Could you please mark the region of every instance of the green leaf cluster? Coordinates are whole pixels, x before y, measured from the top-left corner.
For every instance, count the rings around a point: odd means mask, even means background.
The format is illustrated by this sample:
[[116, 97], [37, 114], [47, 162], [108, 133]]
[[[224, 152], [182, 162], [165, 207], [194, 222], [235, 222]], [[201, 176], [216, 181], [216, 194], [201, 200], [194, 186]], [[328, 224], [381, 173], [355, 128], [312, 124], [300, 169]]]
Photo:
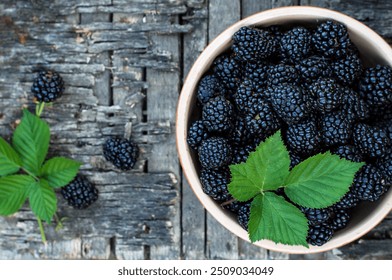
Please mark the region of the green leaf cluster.
[[38, 218], [50, 223], [57, 209], [57, 201], [54, 189], [67, 185], [78, 173], [81, 163], [73, 160], [61, 157], [57, 157], [46, 160], [50, 139], [50, 130], [47, 123], [25, 109], [20, 123], [15, 130], [12, 139], [12, 146], [0, 137], [0, 215], [10, 215], [18, 211], [28, 199], [31, 208], [33, 212]]
[[297, 165], [290, 171], [290, 158], [287, 149], [282, 140], [280, 130], [258, 146], [255, 151], [250, 154], [246, 162], [230, 166], [231, 175], [232, 179], [228, 187], [229, 191], [234, 198], [243, 202], [252, 200], [248, 230], [249, 237], [252, 242], [264, 239], [271, 240], [275, 242], [290, 245], [300, 245], [308, 247], [306, 240], [308, 229], [308, 222], [304, 214], [293, 204], [273, 192], [279, 188], [283, 188], [286, 195], [295, 204], [306, 207], [315, 208], [322, 208], [327, 207], [339, 201], [349, 189], [353, 181], [356, 172], [362, 167], [364, 163], [356, 163], [341, 158], [328, 152], [318, 154], [309, 158]]

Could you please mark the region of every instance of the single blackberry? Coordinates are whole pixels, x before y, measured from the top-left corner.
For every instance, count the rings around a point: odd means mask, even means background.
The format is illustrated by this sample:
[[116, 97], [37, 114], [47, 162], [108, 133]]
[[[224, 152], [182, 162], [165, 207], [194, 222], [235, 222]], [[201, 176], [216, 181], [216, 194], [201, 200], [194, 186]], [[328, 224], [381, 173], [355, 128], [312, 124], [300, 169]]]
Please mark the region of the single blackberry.
[[375, 201], [379, 199], [385, 192], [387, 188], [386, 187], [386, 182], [382, 172], [376, 167], [370, 164], [364, 166], [356, 173], [352, 187], [357, 197], [361, 200]]
[[280, 64], [269, 67], [267, 71], [268, 83], [271, 86], [276, 86], [285, 83], [294, 84], [298, 84], [299, 78], [299, 76], [296, 70], [293, 66], [283, 64]]
[[345, 228], [347, 225], [350, 219], [350, 215], [349, 214], [346, 210], [341, 209], [339, 210], [335, 210], [332, 215], [332, 217], [328, 223], [330, 226], [334, 231]]
[[320, 131], [322, 140], [326, 145], [330, 147], [334, 145], [343, 145], [348, 143], [351, 139], [353, 131], [353, 126], [352, 122], [343, 111], [335, 111], [324, 114], [320, 119]]
[[322, 77], [326, 78], [331, 76], [332, 72], [330, 65], [324, 57], [315, 56], [311, 56], [300, 61], [295, 65], [296, 68], [302, 81], [309, 84], [315, 81], [319, 78]]
[[84, 209], [88, 207], [95, 202], [98, 198], [98, 191], [94, 185], [83, 176], [77, 175], [72, 182], [65, 186], [61, 188], [61, 193], [63, 197], [68, 203], [71, 206], [77, 209]]
[[239, 224], [240, 224], [243, 229], [248, 230], [248, 226], [250, 215], [251, 202], [247, 202], [239, 208], [238, 213], [237, 219]]
[[290, 160], [290, 170], [293, 169], [293, 168], [304, 160], [303, 156], [298, 154], [295, 152], [289, 150]]
[[320, 24], [317, 28], [313, 34], [311, 39], [313, 47], [319, 55], [327, 57], [336, 58], [345, 57], [351, 45], [352, 45], [346, 28], [343, 24], [329, 20], [325, 22]]
[[376, 165], [380, 170], [382, 173], [382, 174], [386, 181], [386, 184], [392, 185], [392, 154], [390, 153], [388, 154], [387, 154], [385, 158], [379, 159], [376, 164]]
[[235, 120], [234, 125], [229, 138], [230, 142], [234, 145], [243, 145], [249, 142], [252, 135], [249, 134], [247, 128], [246, 124], [246, 120], [241, 116], [237, 116]]
[[280, 43], [280, 47], [284, 57], [294, 62], [300, 61], [302, 59], [308, 56], [311, 46], [311, 32], [304, 27], [295, 27], [284, 34], [281, 39]]
[[232, 49], [238, 59], [245, 61], [250, 61], [264, 59], [272, 55], [276, 50], [277, 46], [277, 42], [275, 38], [267, 31], [245, 26], [240, 28], [232, 37], [233, 41]]
[[353, 136], [355, 145], [360, 151], [363, 154], [373, 158], [379, 158], [384, 156], [388, 154], [390, 150], [390, 140], [385, 130], [372, 126], [366, 124], [358, 123], [354, 128], [354, 132]]
[[214, 74], [219, 78], [224, 87], [228, 90], [227, 94], [234, 93], [237, 87], [240, 83], [242, 79], [242, 73], [243, 73], [242, 69], [243, 67], [240, 61], [237, 60], [228, 54], [223, 54], [214, 60], [213, 67]]
[[353, 145], [342, 145], [335, 148], [331, 151], [332, 153], [338, 155], [342, 158], [355, 162], [362, 162], [365, 160], [364, 159], [362, 155], [358, 149]]
[[306, 155], [310, 155], [317, 151], [319, 147], [320, 137], [319, 132], [317, 128], [316, 122], [312, 119], [309, 118], [304, 120], [299, 123], [289, 125], [286, 132], [286, 142], [290, 149], [294, 151], [299, 154]]
[[215, 200], [220, 201], [224, 201], [230, 199], [231, 197], [228, 191], [227, 186], [230, 181], [230, 171], [226, 168], [216, 170], [209, 170], [205, 169], [201, 171], [200, 181], [202, 185], [202, 188], [205, 193]]
[[336, 83], [336, 81], [330, 78], [321, 78], [309, 85], [309, 92], [313, 99], [313, 105], [316, 109], [322, 113], [329, 112], [337, 108], [342, 104], [343, 96], [343, 91], [341, 87]]
[[227, 132], [231, 130], [233, 125], [234, 108], [230, 101], [228, 101], [224, 96], [218, 96], [213, 98], [204, 105], [202, 109], [202, 118], [208, 131], [213, 132]]
[[251, 99], [256, 98], [262, 98], [263, 90], [263, 88], [262, 88], [256, 84], [252, 83], [252, 81], [248, 79], [245, 79], [240, 85], [237, 89], [236, 93], [234, 96], [234, 102], [238, 111], [243, 114], [247, 113], [250, 109], [251, 104]]
[[288, 124], [298, 123], [306, 117], [310, 112], [310, 108], [309, 103], [308, 96], [301, 87], [285, 84], [287, 85], [280, 85], [273, 87], [270, 99], [272, 105], [276, 113]]
[[201, 144], [198, 150], [199, 156], [199, 160], [203, 168], [208, 169], [217, 169], [229, 164], [232, 159], [232, 149], [229, 144], [227, 139], [220, 137], [211, 137], [211, 138], [204, 140]]
[[333, 77], [340, 83], [347, 86], [351, 85], [360, 77], [362, 70], [362, 64], [360, 58], [354, 53], [353, 53], [339, 60], [332, 62], [331, 66], [333, 73]]
[[61, 77], [58, 72], [52, 71], [48, 71], [44, 70], [39, 72], [32, 85], [31, 90], [34, 95], [35, 99], [39, 102], [45, 102], [47, 103], [55, 101], [57, 98], [61, 97], [64, 91], [64, 83]]
[[206, 140], [208, 137], [208, 132], [202, 120], [198, 120], [194, 122], [193, 122], [188, 131], [187, 142], [189, 146], [195, 150], [197, 150], [203, 140]]
[[247, 145], [245, 146], [238, 146], [233, 148], [233, 156], [231, 164], [234, 164], [245, 163], [250, 153], [254, 151], [255, 149], [253, 145]]
[[264, 87], [267, 83], [267, 65], [264, 64], [259, 62], [248, 62], [245, 67], [244, 70], [244, 79], [248, 79], [249, 80], [258, 87]]
[[371, 105], [376, 107], [385, 106], [389, 106], [392, 102], [392, 69], [390, 66], [386, 66], [376, 65], [377, 66], [365, 69], [359, 81], [359, 92], [364, 99]]
[[328, 224], [324, 223], [323, 224], [311, 225], [310, 224], [308, 232], [307, 241], [308, 243], [314, 246], [321, 246], [323, 245], [331, 239], [334, 233], [333, 229], [328, 225]]
[[115, 165], [118, 168], [122, 170], [128, 170], [133, 168], [138, 158], [139, 154], [139, 149], [137, 144], [129, 140], [122, 138], [114, 137], [116, 138], [109, 138], [103, 146], [103, 151], [105, 159], [109, 161]]
[[336, 203], [333, 206], [334, 209], [349, 209], [353, 208], [358, 205], [359, 199], [357, 196], [353, 187], [350, 187], [349, 191]]
[[210, 75], [205, 75], [200, 81], [198, 85], [197, 93], [197, 97], [199, 101], [202, 105], [206, 104], [209, 100], [218, 95], [224, 95], [225, 91], [224, 87], [221, 84], [218, 78], [217, 79], [214, 75], [208, 74]]
[[278, 118], [271, 106], [268, 102], [260, 98], [252, 98], [250, 101], [249, 112], [245, 116], [246, 125], [248, 132], [256, 138], [264, 140], [268, 136], [273, 134], [280, 126]]
[[370, 111], [368, 105], [359, 95], [359, 94], [352, 89], [348, 87], [344, 87], [343, 90], [344, 91], [342, 109], [346, 113], [347, 117], [353, 120], [354, 121], [366, 120], [370, 115]]
[[322, 224], [331, 218], [331, 211], [329, 208], [313, 209], [315, 208], [300, 207], [301, 212], [305, 215], [308, 220], [309, 225], [314, 226], [312, 225], [317, 225]]
[[237, 215], [238, 215], [239, 210], [245, 203], [246, 202], [242, 202], [232, 199], [234, 198], [230, 198], [230, 199], [226, 201], [222, 201], [221, 204], [222, 208], [228, 210], [233, 213]]

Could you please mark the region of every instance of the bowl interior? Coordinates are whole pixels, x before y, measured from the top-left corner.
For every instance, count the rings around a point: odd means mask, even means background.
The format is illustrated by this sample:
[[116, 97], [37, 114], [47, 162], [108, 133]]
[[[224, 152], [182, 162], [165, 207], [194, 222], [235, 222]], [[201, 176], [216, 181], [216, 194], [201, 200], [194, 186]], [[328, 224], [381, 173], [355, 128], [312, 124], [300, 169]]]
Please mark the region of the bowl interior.
[[[188, 75], [181, 93], [177, 111], [177, 147], [182, 167], [190, 185], [198, 198], [207, 210], [226, 228], [243, 239], [248, 240], [247, 232], [240, 227], [235, 218], [229, 211], [224, 209], [203, 192], [199, 179], [199, 167], [197, 154], [186, 145], [187, 132], [191, 122], [200, 117], [200, 109], [196, 105], [196, 96], [195, 92], [199, 80], [209, 69], [215, 58], [230, 47], [232, 35], [242, 26], [255, 26], [266, 27], [272, 25], [293, 25], [313, 26], [327, 19], [332, 19], [343, 23], [348, 29], [351, 39], [358, 49], [365, 66], [371, 66], [377, 64], [392, 65], [392, 50], [388, 44], [373, 31], [361, 23], [340, 13], [324, 9], [311, 7], [288, 7], [265, 11], [247, 18], [231, 26], [210, 43], [197, 60]], [[289, 253], [314, 253], [329, 250], [346, 244], [360, 237], [380, 222], [392, 209], [392, 192], [390, 191], [375, 203], [362, 203], [357, 207], [349, 224], [345, 229], [338, 231], [328, 243], [320, 247], [312, 246], [308, 249], [301, 246], [290, 246], [274, 243], [265, 239], [254, 244], [272, 250]]]

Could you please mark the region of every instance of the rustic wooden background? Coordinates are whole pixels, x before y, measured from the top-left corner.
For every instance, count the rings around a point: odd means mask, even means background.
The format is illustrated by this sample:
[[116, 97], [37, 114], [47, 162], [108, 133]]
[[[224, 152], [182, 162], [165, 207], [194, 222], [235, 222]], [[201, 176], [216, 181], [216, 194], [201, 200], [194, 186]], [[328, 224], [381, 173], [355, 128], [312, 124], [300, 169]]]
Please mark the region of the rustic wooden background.
[[[0, 0], [0, 136], [10, 139], [15, 122], [21, 115], [22, 106], [33, 107], [30, 87], [36, 71], [43, 67], [59, 71], [66, 82], [66, 93], [53, 107], [45, 110], [44, 117], [52, 127], [51, 154], [68, 156], [84, 162], [82, 172], [95, 183], [100, 192], [99, 200], [87, 210], [79, 211], [69, 208], [59, 196], [59, 215], [66, 218], [63, 230], [56, 232], [52, 226], [45, 226], [49, 241], [47, 246], [42, 245], [36, 220], [27, 207], [11, 217], [0, 217], [0, 259], [300, 259], [392, 259], [392, 215], [388, 216], [379, 226], [361, 239], [342, 248], [321, 254], [303, 256], [282, 254], [261, 249], [237, 238], [225, 229], [206, 212], [193, 194], [181, 172], [175, 146], [175, 110], [182, 83], [194, 61], [210, 40], [234, 22], [254, 13], [275, 7], [293, 5], [309, 5], [325, 7], [343, 12], [360, 20], [392, 42], [392, 2], [388, 0], [333, 0], [327, 1], [307, 0], [55, 0]], [[119, 172], [103, 159], [101, 145], [111, 135], [129, 135], [141, 146], [141, 156], [136, 167], [128, 172]]]

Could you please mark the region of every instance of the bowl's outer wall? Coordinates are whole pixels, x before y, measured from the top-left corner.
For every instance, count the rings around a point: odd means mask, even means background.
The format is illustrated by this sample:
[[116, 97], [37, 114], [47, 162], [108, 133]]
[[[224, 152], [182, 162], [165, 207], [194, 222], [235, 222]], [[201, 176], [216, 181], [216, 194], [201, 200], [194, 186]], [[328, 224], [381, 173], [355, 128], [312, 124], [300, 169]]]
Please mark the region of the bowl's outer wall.
[[[277, 24], [298, 24], [315, 23], [331, 19], [341, 22], [348, 28], [351, 39], [358, 48], [366, 65], [373, 65], [377, 63], [392, 66], [392, 49], [383, 39], [368, 27], [356, 20], [338, 12], [320, 8], [310, 7], [287, 7], [269, 10], [259, 13], [242, 20], [228, 28], [210, 43], [195, 62], [186, 79], [178, 103], [176, 125], [177, 148], [184, 173], [192, 189], [207, 211], [225, 227], [242, 239], [249, 241], [247, 233], [237, 222], [234, 216], [230, 215], [208, 196], [202, 190], [198, 172], [199, 167], [194, 152], [190, 150], [186, 142], [188, 128], [191, 117], [194, 112], [194, 104], [196, 104], [196, 96], [195, 92], [198, 82], [202, 76], [209, 68], [216, 57], [225, 50], [230, 47], [232, 35], [242, 26], [267, 26]], [[329, 242], [322, 246], [311, 246], [307, 248], [300, 246], [292, 246], [276, 244], [268, 239], [253, 243], [267, 249], [288, 253], [315, 253], [330, 250], [342, 246], [359, 238], [378, 224], [392, 210], [392, 191], [389, 191], [379, 202], [370, 204], [364, 204], [347, 228], [338, 232]]]

